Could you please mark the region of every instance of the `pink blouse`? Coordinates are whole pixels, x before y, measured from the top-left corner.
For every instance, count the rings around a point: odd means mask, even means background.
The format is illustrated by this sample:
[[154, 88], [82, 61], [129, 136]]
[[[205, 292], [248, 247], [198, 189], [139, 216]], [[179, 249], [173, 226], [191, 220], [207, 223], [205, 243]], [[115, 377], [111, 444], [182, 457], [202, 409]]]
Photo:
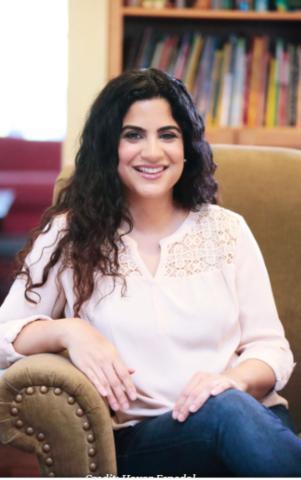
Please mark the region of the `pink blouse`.
[[[136, 370], [132, 377], [138, 392], [137, 400], [131, 403], [127, 411], [117, 412], [114, 418], [115, 428], [133, 424], [145, 418], [170, 411], [183, 388], [196, 371], [221, 372], [251, 358], [262, 360], [274, 370], [277, 381], [275, 387], [262, 401], [267, 406], [287, 402], [275, 392], [285, 387], [294, 367], [293, 357], [277, 314], [269, 279], [263, 259], [255, 239], [241, 216], [218, 206], [205, 205], [197, 212], [191, 212], [183, 223], [174, 233], [160, 241], [161, 255], [156, 274], [152, 276], [141, 259], [136, 242], [127, 234], [124, 238], [124, 247], [120, 248], [119, 260], [121, 273], [126, 277], [127, 287], [125, 295], [121, 294], [122, 284], [119, 278], [112, 293], [112, 279], [95, 274], [95, 290], [91, 297], [81, 308], [81, 317], [89, 322], [114, 344], [125, 364]], [[41, 298], [36, 305], [31, 303], [24, 298], [24, 279], [19, 278], [14, 282], [8, 295], [0, 309], [0, 367], [4, 368], [23, 356], [13, 349], [12, 343], [23, 326], [37, 319], [54, 319], [73, 316], [74, 295], [72, 271], [69, 267], [57, 278], [60, 262], [52, 270], [46, 284], [37, 290]], [[48, 232], [40, 235], [26, 261], [29, 266], [33, 280], [40, 281], [44, 266], [48, 261], [66, 224], [65, 215], [59, 215]]]

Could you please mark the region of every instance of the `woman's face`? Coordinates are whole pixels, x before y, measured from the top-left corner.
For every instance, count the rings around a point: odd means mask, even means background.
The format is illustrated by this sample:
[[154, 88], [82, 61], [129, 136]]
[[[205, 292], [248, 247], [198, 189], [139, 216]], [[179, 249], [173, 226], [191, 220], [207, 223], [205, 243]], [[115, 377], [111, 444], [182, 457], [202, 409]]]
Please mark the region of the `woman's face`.
[[172, 116], [169, 103], [165, 99], [159, 98], [137, 101], [131, 105], [124, 118], [118, 149], [119, 158], [118, 173], [125, 187], [130, 201], [134, 201], [138, 199], [172, 197], [172, 191], [182, 174], [184, 163], [184, 149], [182, 133], [179, 126]]

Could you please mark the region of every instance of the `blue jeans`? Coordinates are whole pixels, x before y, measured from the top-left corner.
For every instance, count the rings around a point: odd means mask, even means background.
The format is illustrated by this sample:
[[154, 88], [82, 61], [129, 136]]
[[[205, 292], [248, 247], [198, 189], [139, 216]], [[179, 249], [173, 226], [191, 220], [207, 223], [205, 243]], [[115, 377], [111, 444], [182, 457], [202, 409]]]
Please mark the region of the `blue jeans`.
[[210, 397], [200, 410], [192, 414], [182, 423], [172, 419], [171, 412], [143, 421], [134, 426], [114, 432], [117, 457], [118, 475], [145, 476], [207, 476], [243, 476], [284, 477], [301, 476], [301, 440], [288, 428], [289, 416], [284, 406], [266, 408], [251, 396], [238, 390], [230, 389], [215, 397]]

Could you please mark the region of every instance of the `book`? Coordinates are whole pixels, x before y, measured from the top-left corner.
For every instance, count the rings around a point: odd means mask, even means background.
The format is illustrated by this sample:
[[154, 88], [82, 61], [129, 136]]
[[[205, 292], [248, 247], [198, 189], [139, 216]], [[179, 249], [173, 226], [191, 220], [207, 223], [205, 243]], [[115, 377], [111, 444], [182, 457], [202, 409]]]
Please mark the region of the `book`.
[[155, 46], [153, 56], [150, 63], [150, 67], [153, 68], [159, 68], [159, 66], [162, 54], [166, 40], [166, 36], [162, 36], [157, 42]]
[[208, 51], [209, 49], [208, 59], [205, 66], [205, 78], [203, 88], [203, 103], [201, 113], [206, 120], [210, 105], [210, 99], [213, 93], [213, 85], [212, 76], [214, 61], [214, 52], [217, 47], [217, 38], [211, 36]]
[[165, 38], [162, 50], [158, 68], [162, 70], [167, 71], [169, 67], [174, 49], [176, 48], [178, 41], [178, 36], [176, 35], [170, 35]]
[[300, 0], [286, 0], [287, 7], [289, 11], [301, 11], [301, 4]]
[[297, 108], [297, 98], [298, 76], [298, 53], [297, 46], [292, 44], [288, 44], [288, 59], [289, 67], [288, 90], [287, 113], [287, 125], [292, 126], [296, 126]]
[[268, 0], [254, 0], [254, 10], [260, 12], [264, 12], [269, 10], [269, 4]]
[[192, 42], [191, 50], [189, 56], [183, 80], [185, 84], [188, 91], [192, 92], [193, 90], [195, 79], [197, 74], [197, 70], [201, 54], [203, 43], [203, 39], [200, 33], [195, 33]]
[[282, 126], [286, 126], [287, 114], [288, 91], [289, 75], [289, 59], [287, 51], [283, 50], [280, 68], [279, 74], [280, 74], [278, 101], [277, 117], [277, 125]]
[[[204, 117], [207, 112], [209, 103], [209, 99], [211, 94], [211, 82], [210, 82], [212, 66], [213, 66], [215, 45], [216, 43], [216, 38], [211, 36], [207, 36], [205, 40], [197, 74], [193, 94], [193, 98], [198, 110]], [[208, 82], [210, 84], [208, 87]]]
[[243, 11], [247, 11], [252, 10], [252, 0], [236, 0], [236, 8]]
[[211, 79], [212, 83], [212, 92], [208, 111], [207, 120], [207, 126], [216, 126], [216, 122], [218, 105], [220, 93], [221, 85], [221, 76], [223, 61], [223, 52], [221, 48], [215, 49]]
[[241, 127], [243, 124], [243, 114], [244, 92], [245, 81], [246, 71], [246, 42], [245, 38], [240, 37], [242, 38], [238, 38], [236, 50], [234, 69], [233, 86], [232, 93], [230, 110], [229, 119], [229, 126], [237, 127]]
[[263, 42], [263, 46], [262, 57], [260, 63], [261, 68], [259, 69], [258, 100], [258, 105], [256, 119], [256, 126], [264, 126], [264, 118], [266, 101], [268, 82], [268, 67], [270, 58], [269, 45], [270, 42], [269, 37], [264, 37]]
[[261, 64], [263, 48], [263, 41], [262, 37], [257, 37], [257, 36], [252, 39], [252, 45], [250, 55], [250, 79], [247, 99], [246, 100], [247, 104], [246, 108], [247, 112], [246, 119], [246, 125], [249, 127], [256, 127], [256, 121], [258, 104], [260, 85], [260, 69], [257, 67]]
[[223, 61], [220, 82], [221, 80], [221, 85], [219, 98], [218, 103], [216, 121], [218, 126], [226, 126], [227, 122], [227, 118], [229, 105], [230, 83], [230, 73], [229, 75], [231, 57], [232, 51], [232, 46], [229, 40], [224, 44], [223, 51]]
[[253, 46], [251, 56], [251, 66], [249, 90], [247, 102], [247, 119], [246, 124], [250, 127], [262, 126], [264, 121], [265, 96], [267, 79], [268, 59], [268, 37], [254, 37], [253, 42]]
[[230, 47], [229, 50], [229, 59], [226, 59], [227, 68], [226, 68], [225, 72], [223, 88], [221, 102], [221, 115], [219, 121], [220, 126], [229, 126], [231, 107], [232, 109], [233, 84], [235, 62], [237, 46], [237, 36], [231, 36], [229, 40]]
[[125, 68], [128, 69], [134, 68], [136, 65], [136, 61], [140, 47], [143, 41], [143, 37], [146, 33], [144, 31], [143, 34], [141, 34], [137, 33], [137, 37], [125, 37], [124, 42], [125, 46], [124, 47], [124, 56]]
[[250, 41], [249, 39], [246, 39], [246, 46], [245, 67], [245, 74], [244, 79], [243, 96], [242, 111], [243, 125], [247, 125], [247, 111], [249, 95], [250, 82], [251, 72], [251, 62], [252, 58], [251, 54]]
[[218, 9], [218, 10], [223, 8], [223, 0], [211, 0], [211, 9]]
[[275, 125], [276, 98], [276, 75], [275, 77], [276, 69], [276, 61], [275, 57], [271, 56], [269, 65], [268, 84], [267, 99], [265, 117], [265, 127], [274, 127]]
[[288, 6], [287, 5], [286, 0], [275, 0], [275, 6], [277, 11], [279, 12], [283, 12], [288, 10]]
[[297, 48], [298, 68], [298, 75], [297, 94], [297, 107], [296, 122], [296, 126], [301, 127], [301, 46], [300, 44]]
[[136, 52], [135, 57], [131, 62], [133, 62], [133, 66], [136, 68], [142, 68], [144, 67], [146, 62], [150, 62], [150, 59], [146, 60], [146, 54], [151, 44], [153, 50], [155, 47], [155, 42], [153, 38], [153, 30], [151, 27], [147, 27], [143, 33], [142, 40], [139, 36], [136, 42], [137, 48]]
[[176, 78], [183, 79], [188, 58], [189, 58], [189, 53], [191, 45], [191, 32], [187, 32], [182, 36], [178, 53], [175, 63], [174, 70], [174, 75]]
[[194, 8], [203, 9], [210, 9], [211, 7], [211, 0], [196, 0], [196, 3], [194, 4]]

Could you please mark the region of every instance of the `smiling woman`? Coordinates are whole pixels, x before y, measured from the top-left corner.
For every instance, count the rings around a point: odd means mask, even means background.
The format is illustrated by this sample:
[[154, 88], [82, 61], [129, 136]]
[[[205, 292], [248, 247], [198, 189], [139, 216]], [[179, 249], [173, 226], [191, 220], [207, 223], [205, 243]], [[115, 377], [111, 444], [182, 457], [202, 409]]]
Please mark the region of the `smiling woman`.
[[71, 360], [90, 380], [111, 409], [119, 475], [148, 476], [183, 476], [301, 476], [301, 442], [293, 432], [286, 400], [277, 393], [288, 381], [294, 366], [293, 357], [277, 313], [266, 268], [255, 239], [241, 216], [216, 205], [217, 186], [213, 176], [215, 168], [210, 148], [204, 139], [203, 122], [183, 84], [178, 80], [156, 69], [129, 71], [110, 81], [93, 103], [83, 132], [74, 175], [59, 196], [57, 204], [46, 212], [39, 227], [19, 257], [18, 276], [0, 311], [0, 365], [5, 366], [24, 355], [67, 349]]
[[173, 188], [181, 176], [184, 168], [184, 147], [181, 129], [172, 116], [169, 104], [165, 99], [157, 98], [158, 99], [143, 100], [135, 102], [130, 107], [123, 120], [123, 124], [118, 151], [119, 159], [118, 172], [121, 180], [127, 191], [127, 197], [130, 205], [143, 201], [151, 195], [154, 201], [173, 204]]

